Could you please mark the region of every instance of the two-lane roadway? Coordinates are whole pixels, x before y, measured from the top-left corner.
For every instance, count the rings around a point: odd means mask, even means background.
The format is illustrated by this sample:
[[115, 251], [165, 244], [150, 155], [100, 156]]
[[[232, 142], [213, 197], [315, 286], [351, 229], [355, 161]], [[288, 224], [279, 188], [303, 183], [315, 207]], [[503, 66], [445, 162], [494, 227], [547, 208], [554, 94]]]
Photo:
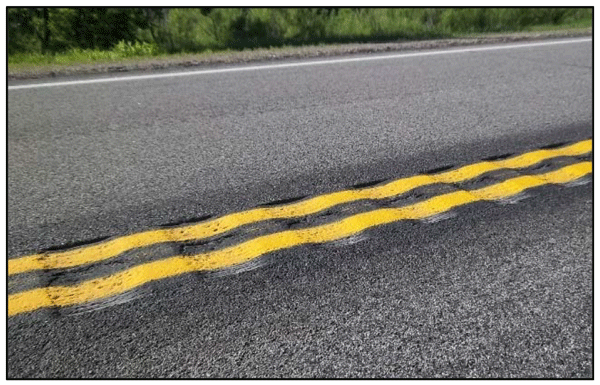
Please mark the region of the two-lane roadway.
[[[8, 82], [8, 220], [7, 253], [10, 261], [36, 254], [32, 270], [9, 275], [8, 296], [43, 287], [52, 306], [26, 304], [33, 296], [11, 297], [28, 311], [8, 313], [7, 377], [592, 377], [592, 184], [589, 175], [590, 151], [558, 153], [592, 137], [592, 38], [583, 38], [315, 60], [210, 68], [199, 70]], [[217, 218], [295, 197], [324, 196], [363, 183], [379, 188], [383, 182], [415, 177], [432, 179], [429, 187], [402, 192], [407, 204], [385, 198], [390, 208], [419, 204], [432, 197], [459, 195], [470, 203], [447, 209], [433, 202], [430, 214], [369, 226], [379, 202], [344, 203], [340, 209], [285, 220], [293, 232], [364, 215], [355, 228], [367, 228], [348, 239], [282, 248], [281, 223], [272, 220], [234, 224], [217, 241], [182, 244], [175, 238], [147, 246], [129, 244], [110, 261], [54, 270], [53, 255], [66, 250], [83, 250], [91, 240], [113, 239]], [[183, 255], [182, 272], [207, 253], [235, 246], [261, 236], [270, 241], [259, 246], [262, 257], [224, 270], [182, 273], [145, 283], [144, 278], [130, 275], [118, 282], [139, 282], [135, 289], [94, 303], [101, 285], [76, 286], [141, 263]], [[460, 180], [439, 180], [442, 173], [481, 163], [504, 162], [501, 170], [486, 169]], [[511, 159], [549, 145], [542, 160], [520, 163]], [[492, 199], [471, 199], [479, 189], [497, 189], [496, 183], [507, 186]], [[71, 285], [65, 300], [47, 294]], [[518, 194], [515, 180], [529, 190]], [[86, 251], [81, 258], [100, 258]]]

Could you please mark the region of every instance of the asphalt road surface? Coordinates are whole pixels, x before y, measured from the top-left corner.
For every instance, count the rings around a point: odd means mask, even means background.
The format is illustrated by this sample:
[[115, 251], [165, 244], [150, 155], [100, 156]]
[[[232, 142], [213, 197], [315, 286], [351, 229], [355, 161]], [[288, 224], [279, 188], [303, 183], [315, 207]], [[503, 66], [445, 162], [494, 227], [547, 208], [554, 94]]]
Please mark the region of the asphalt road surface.
[[[249, 70], [215, 71], [191, 75], [23, 88], [40, 82], [9, 82], [8, 103], [8, 220], [7, 253], [9, 260], [53, 247], [104, 237], [133, 233], [208, 215], [220, 216], [277, 200], [333, 192], [360, 183], [412, 176], [441, 166], [470, 164], [491, 156], [525, 153], [555, 143], [580, 141], [592, 136], [592, 40], [581, 39], [562, 44], [501, 46], [443, 54], [396, 56], [377, 60], [327, 61], [314, 65], [273, 66]], [[124, 300], [99, 306], [36, 310], [7, 318], [7, 375], [11, 378], [56, 377], [527, 377], [592, 377], [592, 183], [566, 186], [548, 185], [531, 190], [528, 198], [512, 204], [480, 202], [453, 209], [454, 216], [438, 221], [402, 221], [369, 229], [350, 241], [301, 246], [274, 252], [239, 268], [207, 273], [191, 273], [146, 284]]]

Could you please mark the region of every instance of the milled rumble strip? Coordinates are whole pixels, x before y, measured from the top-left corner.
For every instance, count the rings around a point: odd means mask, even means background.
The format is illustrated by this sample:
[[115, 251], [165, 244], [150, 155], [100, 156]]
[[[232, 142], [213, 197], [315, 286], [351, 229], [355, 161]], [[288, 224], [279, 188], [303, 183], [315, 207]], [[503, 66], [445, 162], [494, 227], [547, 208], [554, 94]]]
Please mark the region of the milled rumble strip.
[[528, 167], [548, 159], [561, 156], [575, 156], [589, 153], [592, 149], [592, 140], [585, 140], [560, 148], [539, 150], [502, 160], [480, 162], [453, 170], [431, 175], [420, 175], [400, 179], [381, 185], [355, 190], [347, 190], [326, 194], [289, 204], [270, 207], [261, 207], [226, 215], [222, 217], [191, 225], [151, 230], [123, 236], [87, 246], [61, 251], [41, 253], [8, 260], [8, 275], [40, 270], [66, 268], [93, 263], [115, 257], [129, 250], [167, 242], [177, 242], [202, 239], [218, 235], [247, 224], [273, 219], [296, 218], [316, 213], [338, 205], [364, 199], [384, 199], [399, 195], [415, 188], [436, 183], [457, 183], [474, 178], [488, 172], [501, 169], [516, 169]]
[[437, 196], [415, 204], [398, 208], [386, 208], [374, 210], [350, 216], [341, 220], [313, 227], [286, 231], [261, 236], [221, 250], [190, 256], [176, 256], [136, 266], [118, 273], [90, 280], [71, 286], [50, 286], [8, 295], [8, 315], [12, 316], [42, 308], [70, 306], [109, 297], [120, 294], [150, 282], [191, 272], [217, 269], [241, 264], [265, 254], [305, 244], [323, 243], [345, 238], [370, 228], [402, 220], [419, 219], [427, 218], [448, 211], [455, 207], [480, 201], [504, 199], [514, 196], [528, 189], [548, 184], [562, 184], [578, 180], [592, 172], [592, 162], [580, 162], [545, 174], [521, 176], [479, 189], [470, 191], [462, 190]]

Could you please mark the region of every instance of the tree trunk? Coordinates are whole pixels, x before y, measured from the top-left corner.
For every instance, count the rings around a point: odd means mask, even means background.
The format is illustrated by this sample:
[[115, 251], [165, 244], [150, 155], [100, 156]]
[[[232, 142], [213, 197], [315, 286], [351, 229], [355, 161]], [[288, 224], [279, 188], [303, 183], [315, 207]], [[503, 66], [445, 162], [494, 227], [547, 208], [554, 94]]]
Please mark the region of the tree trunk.
[[50, 43], [50, 32], [48, 24], [49, 24], [49, 9], [47, 8], [43, 8], [42, 14], [43, 20], [43, 31], [41, 44], [42, 54], [44, 54], [48, 51]]

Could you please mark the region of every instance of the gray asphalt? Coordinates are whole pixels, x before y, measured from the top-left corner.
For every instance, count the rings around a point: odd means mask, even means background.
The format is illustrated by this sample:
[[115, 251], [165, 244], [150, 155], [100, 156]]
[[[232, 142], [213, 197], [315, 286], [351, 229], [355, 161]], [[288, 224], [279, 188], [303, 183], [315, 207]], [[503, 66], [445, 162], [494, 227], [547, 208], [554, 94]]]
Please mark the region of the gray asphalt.
[[[591, 42], [557, 46], [337, 64], [140, 81], [8, 91], [8, 224], [7, 253], [9, 258], [70, 242], [126, 233], [209, 214], [222, 214], [278, 199], [337, 190], [361, 182], [406, 176], [444, 165], [470, 163], [492, 155], [525, 152], [547, 144], [584, 139], [592, 135], [592, 61]], [[11, 377], [574, 377], [592, 377], [592, 184], [568, 188], [552, 186], [538, 189], [532, 197], [514, 205], [479, 203], [457, 210], [457, 217], [436, 223], [404, 222], [368, 231], [362, 242], [350, 245], [307, 246], [275, 253], [240, 274], [186, 275], [147, 286], [128, 302], [86, 313], [37, 312], [8, 319], [7, 375]]]

